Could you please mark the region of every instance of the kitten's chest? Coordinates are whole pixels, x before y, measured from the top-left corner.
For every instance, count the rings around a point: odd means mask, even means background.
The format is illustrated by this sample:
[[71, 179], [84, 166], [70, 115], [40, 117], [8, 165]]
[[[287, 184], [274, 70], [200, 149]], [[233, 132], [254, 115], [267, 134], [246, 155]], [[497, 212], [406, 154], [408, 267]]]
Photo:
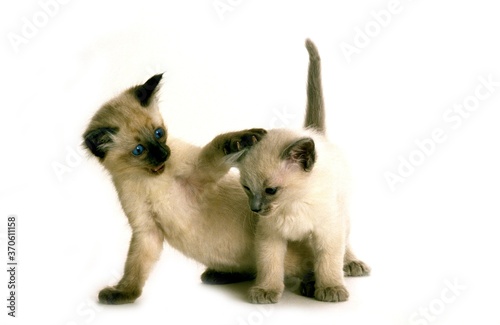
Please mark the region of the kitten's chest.
[[[128, 182], [122, 186], [123, 190], [119, 193], [122, 205], [131, 222], [140, 224], [144, 222], [154, 221], [155, 224], [165, 229], [175, 229], [185, 226], [184, 223], [188, 222], [192, 208], [188, 203], [183, 192], [173, 179], [166, 174], [156, 178], [145, 179], [141, 181]], [[180, 211], [185, 218], [179, 218]]]
[[184, 220], [186, 223], [195, 212], [194, 206], [182, 185], [181, 185], [172, 178], [167, 178], [167, 180], [157, 184], [151, 188], [147, 193], [147, 197], [150, 204], [150, 209], [159, 215], [159, 219], [163, 222], [169, 223], [174, 222], [180, 224], [182, 224]]
[[312, 233], [314, 227], [313, 223], [307, 215], [289, 214], [281, 214], [275, 218], [274, 227], [282, 236], [288, 240], [295, 241], [302, 240], [307, 237]]

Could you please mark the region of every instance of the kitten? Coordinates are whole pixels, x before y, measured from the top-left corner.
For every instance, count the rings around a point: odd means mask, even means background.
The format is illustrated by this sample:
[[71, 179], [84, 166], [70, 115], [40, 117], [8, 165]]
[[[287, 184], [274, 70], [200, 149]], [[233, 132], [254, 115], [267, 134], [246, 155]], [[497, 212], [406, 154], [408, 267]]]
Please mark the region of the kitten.
[[[207, 266], [201, 280], [206, 283], [228, 283], [253, 279], [256, 271], [255, 261], [254, 238], [256, 219], [255, 214], [247, 208], [246, 196], [239, 183], [238, 176], [228, 172], [232, 164], [231, 155], [253, 145], [265, 135], [266, 131], [261, 129], [253, 129], [219, 135], [202, 148], [198, 147], [169, 136], [158, 107], [156, 96], [162, 74], [154, 76], [143, 84], [129, 89], [103, 105], [95, 114], [83, 135], [85, 148], [97, 158], [111, 176], [124, 212], [133, 231], [123, 277], [116, 286], [104, 288], [99, 292], [99, 302], [107, 304], [133, 303], [140, 295], [151, 269], [160, 256], [164, 240], [187, 256]], [[285, 272], [287, 276], [302, 277], [312, 269], [312, 253], [308, 243], [295, 242], [289, 244], [285, 261]]]
[[316, 46], [308, 39], [305, 44], [309, 52], [310, 60], [308, 83], [308, 93], [307, 116], [315, 116], [316, 120], [312, 121], [306, 118], [305, 127], [313, 125], [314, 129], [299, 130], [279, 129], [269, 130], [266, 136], [259, 142], [236, 155], [241, 156], [236, 164], [240, 171], [240, 181], [248, 197], [250, 209], [258, 215], [255, 241], [257, 264], [257, 276], [255, 285], [251, 288], [249, 294], [252, 303], [274, 303], [278, 301], [284, 289], [284, 260], [289, 242], [305, 241], [310, 240], [314, 251], [314, 276], [304, 283], [303, 294], [310, 296], [314, 295], [317, 300], [335, 302], [348, 300], [348, 294], [343, 278], [345, 269], [347, 275], [368, 275], [369, 267], [355, 257], [348, 245], [349, 221], [348, 201], [349, 195], [349, 183], [348, 168], [343, 156], [337, 147], [326, 140], [325, 136], [323, 99], [321, 87], [320, 60]]

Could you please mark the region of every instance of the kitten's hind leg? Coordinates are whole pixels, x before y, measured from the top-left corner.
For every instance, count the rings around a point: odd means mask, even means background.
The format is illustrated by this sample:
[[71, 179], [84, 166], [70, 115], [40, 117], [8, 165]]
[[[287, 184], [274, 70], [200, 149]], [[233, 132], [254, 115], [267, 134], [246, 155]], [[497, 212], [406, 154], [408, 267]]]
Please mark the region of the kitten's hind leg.
[[207, 268], [203, 274], [201, 275], [201, 279], [204, 284], [217, 285], [236, 283], [254, 280], [255, 279], [255, 275], [251, 273], [227, 272], [223, 272], [217, 271], [213, 269]]
[[351, 248], [349, 244], [347, 246], [344, 258], [344, 266], [343, 268], [345, 276], [365, 276], [369, 275], [371, 270], [369, 266], [365, 263], [357, 258]]
[[313, 271], [312, 271], [308, 273], [301, 279], [300, 286], [300, 294], [303, 296], [307, 297], [314, 298], [315, 288], [315, 281], [316, 283], [315, 275]]

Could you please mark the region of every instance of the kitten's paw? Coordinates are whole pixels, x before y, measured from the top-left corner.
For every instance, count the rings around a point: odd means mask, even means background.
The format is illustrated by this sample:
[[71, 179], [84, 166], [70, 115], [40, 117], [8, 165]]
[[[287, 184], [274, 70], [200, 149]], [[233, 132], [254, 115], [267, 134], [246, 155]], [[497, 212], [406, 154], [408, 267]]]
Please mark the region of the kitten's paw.
[[314, 272], [310, 272], [304, 276], [300, 283], [300, 294], [303, 296], [313, 298], [315, 293], [315, 277]]
[[310, 281], [312, 282], [301, 282], [300, 287], [300, 293], [301, 295], [306, 297], [313, 298], [315, 295], [315, 281]]
[[229, 135], [229, 139], [225, 141], [223, 150], [226, 155], [238, 152], [244, 149], [252, 146], [258, 142], [264, 137], [267, 132], [265, 129], [253, 128], [255, 129], [250, 129], [232, 133]]
[[201, 279], [204, 284], [212, 284], [216, 285], [225, 284], [235, 283], [253, 280], [256, 277], [252, 274], [248, 273], [222, 272], [211, 269], [206, 269], [204, 273], [201, 275]]
[[281, 290], [267, 289], [259, 287], [252, 287], [249, 291], [249, 298], [252, 303], [257, 304], [264, 304], [277, 303], [279, 300], [281, 296], [283, 291]]
[[317, 287], [316, 286], [314, 295], [315, 299], [320, 300], [318, 301], [333, 302], [338, 302], [347, 301], [349, 296], [349, 292], [347, 290], [344, 286], [340, 285], [341, 286], [327, 287]]
[[343, 268], [345, 277], [346, 276], [365, 276], [369, 275], [371, 270], [369, 266], [363, 262], [359, 260], [355, 260], [357, 261], [351, 261], [347, 264], [343, 266], [345, 267]]
[[140, 296], [141, 292], [135, 291], [128, 291], [114, 287], [106, 287], [99, 292], [98, 298], [100, 303], [105, 304], [115, 305], [120, 304], [132, 303]]

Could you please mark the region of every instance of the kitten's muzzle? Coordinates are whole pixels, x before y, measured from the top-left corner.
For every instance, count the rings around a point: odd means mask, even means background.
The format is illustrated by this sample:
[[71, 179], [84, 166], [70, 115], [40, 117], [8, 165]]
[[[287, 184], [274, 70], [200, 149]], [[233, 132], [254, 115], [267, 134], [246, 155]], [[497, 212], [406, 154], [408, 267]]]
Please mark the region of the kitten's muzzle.
[[163, 163], [158, 166], [151, 169], [151, 172], [155, 174], [159, 174], [163, 173], [163, 172], [165, 168], [165, 163]]
[[262, 211], [263, 204], [261, 195], [254, 195], [250, 200], [250, 207], [253, 212], [258, 213]]
[[151, 166], [153, 166], [150, 171], [155, 174], [160, 174], [164, 171], [165, 167], [165, 163], [168, 159], [171, 153], [170, 149], [167, 145], [163, 144], [159, 144], [152, 146], [150, 146], [149, 150], [148, 161]]

